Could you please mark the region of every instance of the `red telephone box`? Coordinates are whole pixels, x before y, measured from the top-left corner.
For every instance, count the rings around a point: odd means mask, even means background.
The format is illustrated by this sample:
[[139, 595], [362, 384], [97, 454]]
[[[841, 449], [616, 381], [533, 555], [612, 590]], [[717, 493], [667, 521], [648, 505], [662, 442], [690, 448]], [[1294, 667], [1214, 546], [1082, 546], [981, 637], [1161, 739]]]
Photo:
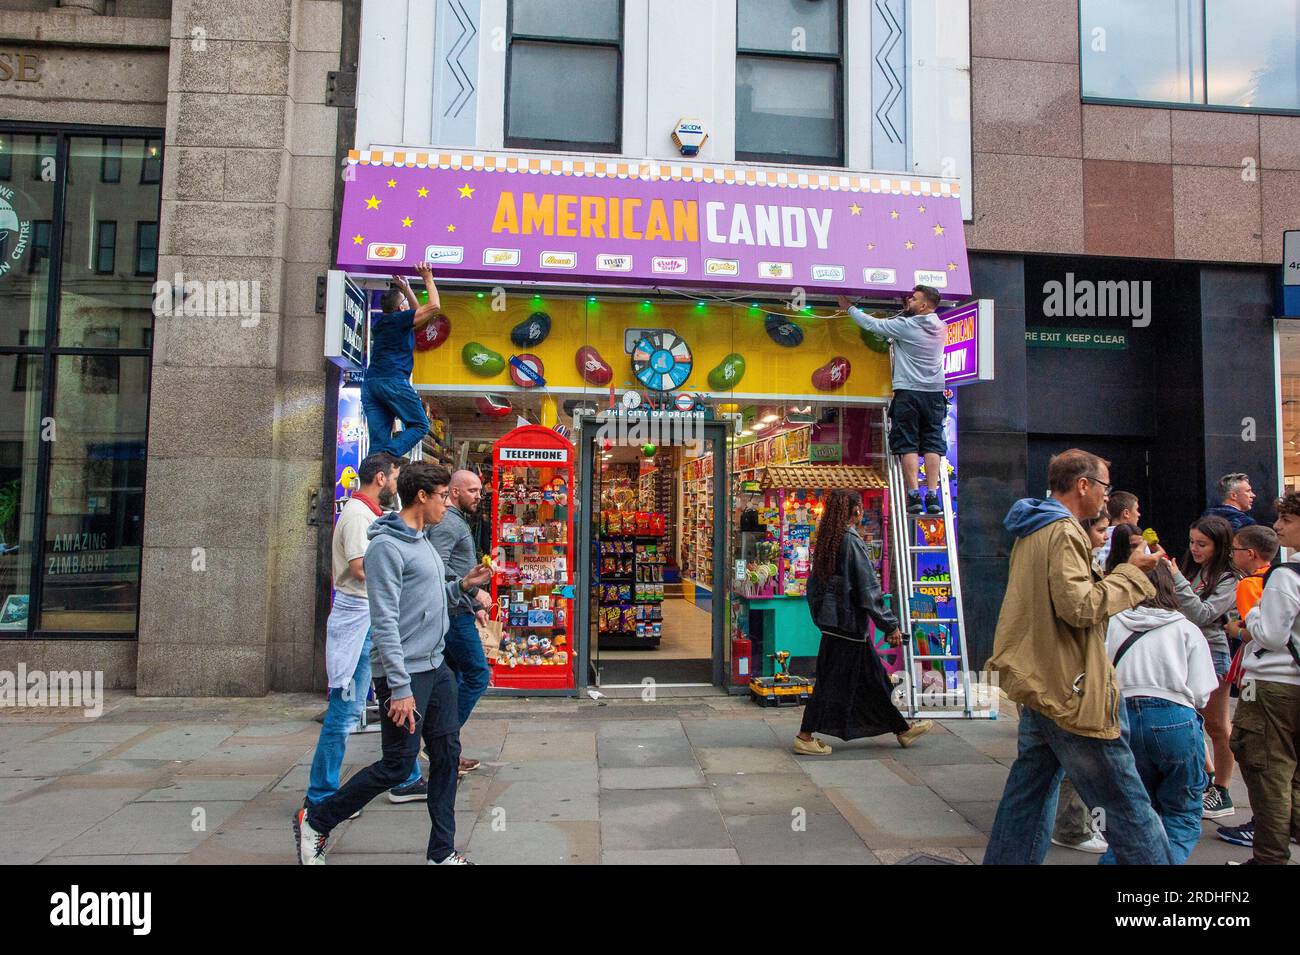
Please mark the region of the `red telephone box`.
[[573, 522], [575, 449], [571, 442], [552, 429], [530, 424], [515, 429], [495, 442], [493, 452], [492, 551], [497, 570], [490, 587], [503, 623], [502, 642], [491, 665], [493, 686], [522, 689], [574, 689], [576, 652], [573, 639], [574, 587], [574, 549]]

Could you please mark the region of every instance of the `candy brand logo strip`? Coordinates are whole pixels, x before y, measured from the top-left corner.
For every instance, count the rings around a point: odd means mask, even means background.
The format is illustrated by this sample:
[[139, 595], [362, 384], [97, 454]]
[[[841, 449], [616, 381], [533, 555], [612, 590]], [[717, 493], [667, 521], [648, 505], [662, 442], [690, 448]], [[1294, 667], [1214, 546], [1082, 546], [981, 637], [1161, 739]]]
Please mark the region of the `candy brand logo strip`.
[[463, 261], [464, 251], [463, 247], [458, 246], [454, 247], [450, 246], [432, 245], [425, 248], [425, 263], [459, 264]]
[[152, 893], [146, 891], [120, 892], [82, 892], [75, 883], [68, 892], [56, 892], [51, 895], [50, 925], [58, 927], [98, 926], [130, 926], [134, 935], [141, 936], [151, 934]]
[[627, 255], [605, 254], [597, 254], [596, 261], [596, 269], [601, 271], [630, 272], [634, 264], [632, 256]]
[[865, 281], [870, 284], [896, 284], [896, 271], [892, 269], [868, 268], [863, 271]]
[[542, 268], [555, 269], [575, 269], [577, 265], [577, 253], [571, 252], [542, 251], [539, 258], [539, 263]]
[[368, 260], [389, 261], [395, 261], [404, 260], [406, 256], [406, 244], [394, 243], [383, 243], [375, 242], [368, 245], [366, 256]]
[[929, 285], [936, 288], [944, 288], [947, 284], [947, 273], [943, 271], [933, 270], [916, 270], [914, 274], [915, 283]]
[[793, 267], [792, 263], [786, 262], [760, 262], [758, 266], [758, 275], [760, 278], [783, 279], [793, 278]]
[[685, 273], [688, 269], [688, 258], [683, 256], [657, 256], [652, 258], [651, 266], [654, 273], [668, 274]]
[[517, 266], [520, 262], [520, 250], [513, 249], [485, 248], [483, 254], [483, 264], [490, 266]]
[[739, 261], [735, 260], [709, 258], [705, 260], [705, 270], [707, 274], [714, 275], [736, 276], [739, 272]]
[[844, 281], [845, 275], [845, 267], [837, 265], [812, 265], [811, 275], [813, 279], [819, 281], [825, 281], [840, 282]]

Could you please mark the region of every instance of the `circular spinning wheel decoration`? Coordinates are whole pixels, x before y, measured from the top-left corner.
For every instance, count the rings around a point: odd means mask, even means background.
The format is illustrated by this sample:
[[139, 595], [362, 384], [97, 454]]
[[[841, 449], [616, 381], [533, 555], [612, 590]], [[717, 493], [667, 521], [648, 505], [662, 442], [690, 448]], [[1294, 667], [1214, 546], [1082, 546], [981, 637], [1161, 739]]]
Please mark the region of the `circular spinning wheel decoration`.
[[657, 391], [668, 391], [681, 387], [690, 375], [692, 368], [692, 354], [688, 345], [671, 330], [659, 330], [645, 333], [635, 345], [631, 354], [631, 362], [634, 375], [645, 387]]

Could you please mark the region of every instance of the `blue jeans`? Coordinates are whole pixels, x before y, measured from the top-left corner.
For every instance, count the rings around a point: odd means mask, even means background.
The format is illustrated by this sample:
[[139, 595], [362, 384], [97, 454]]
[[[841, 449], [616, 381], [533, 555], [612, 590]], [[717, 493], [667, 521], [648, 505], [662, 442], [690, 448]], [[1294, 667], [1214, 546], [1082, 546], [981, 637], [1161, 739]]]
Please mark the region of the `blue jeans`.
[[450, 624], [446, 639], [444, 654], [456, 677], [458, 692], [458, 705], [459, 725], [464, 726], [473, 708], [488, 686], [490, 678], [490, 672], [473, 614], [458, 614], [450, 616]]
[[[1203, 721], [1195, 709], [1163, 699], [1143, 696], [1125, 699], [1130, 729], [1129, 740], [1138, 772], [1168, 836], [1172, 864], [1184, 864], [1200, 838], [1204, 790], [1208, 782], [1204, 766]], [[1114, 864], [1114, 853], [1108, 850], [1099, 861], [1103, 864]]]
[[[334, 794], [339, 789], [339, 779], [348, 737], [354, 727], [360, 724], [371, 682], [371, 638], [368, 632], [362, 646], [360, 656], [349, 688], [330, 688], [328, 706], [321, 728], [311, 766], [309, 786], [306, 797], [308, 805], [314, 805]], [[418, 757], [404, 786], [422, 778]]]
[[[405, 457], [429, 430], [429, 421], [418, 395], [408, 380], [400, 378], [371, 378], [367, 376], [362, 380], [361, 401], [367, 424], [370, 454], [386, 451], [398, 457]], [[392, 434], [393, 421], [396, 417], [402, 422], [403, 430], [396, 435]]]
[[1068, 774], [1085, 805], [1104, 810], [1104, 834], [1121, 864], [1170, 864], [1171, 856], [1168, 839], [1147, 795], [1129, 747], [1126, 707], [1119, 707], [1121, 738], [1110, 740], [1080, 736], [1063, 729], [1052, 720], [1027, 707], [1021, 707], [1017, 759], [1013, 765], [1000, 802], [983, 861], [987, 865], [1042, 864], [1048, 849], [1062, 775]]

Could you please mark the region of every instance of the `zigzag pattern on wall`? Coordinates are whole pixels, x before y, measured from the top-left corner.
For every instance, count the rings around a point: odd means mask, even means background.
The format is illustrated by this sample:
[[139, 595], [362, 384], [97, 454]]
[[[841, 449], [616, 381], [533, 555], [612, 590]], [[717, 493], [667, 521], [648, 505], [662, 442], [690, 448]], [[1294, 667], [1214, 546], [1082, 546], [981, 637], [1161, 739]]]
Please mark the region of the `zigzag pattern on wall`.
[[466, 10], [461, 0], [448, 0], [447, 6], [455, 16], [461, 27], [461, 33], [449, 49], [445, 61], [449, 71], [459, 84], [460, 89], [443, 113], [444, 117], [458, 117], [463, 109], [471, 102], [475, 89], [474, 83], [468, 72], [460, 62], [460, 57], [470, 46], [471, 42], [478, 32], [472, 18]]
[[874, 113], [875, 120], [889, 142], [901, 144], [905, 137], [891, 114], [903, 95], [904, 83], [893, 62], [895, 51], [904, 38], [904, 31], [888, 0], [874, 0], [875, 9], [889, 30], [873, 57], [888, 86]]

